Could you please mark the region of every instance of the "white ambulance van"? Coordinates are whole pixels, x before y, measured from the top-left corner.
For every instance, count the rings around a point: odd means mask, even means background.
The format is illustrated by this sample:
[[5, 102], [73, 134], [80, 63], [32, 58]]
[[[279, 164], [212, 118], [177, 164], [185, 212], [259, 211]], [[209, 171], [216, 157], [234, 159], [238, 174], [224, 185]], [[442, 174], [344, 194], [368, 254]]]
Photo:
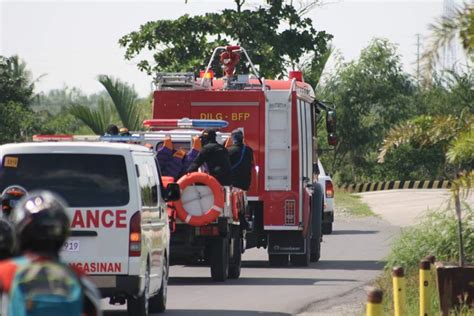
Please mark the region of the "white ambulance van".
[[21, 185], [29, 191], [39, 189], [51, 190], [64, 198], [69, 205], [68, 212], [71, 222], [71, 234], [61, 254], [63, 260], [87, 273], [96, 284], [104, 297], [109, 297], [112, 304], [127, 304], [128, 315], [146, 315], [150, 312], [162, 312], [166, 309], [167, 287], [169, 264], [169, 247], [170, 235], [166, 202], [179, 199], [179, 186], [173, 182], [164, 188], [162, 184], [157, 162], [152, 151], [143, 146], [116, 143], [88, 142], [44, 142], [38, 143], [9, 144], [0, 146], [0, 192], [6, 187], [12, 185]]

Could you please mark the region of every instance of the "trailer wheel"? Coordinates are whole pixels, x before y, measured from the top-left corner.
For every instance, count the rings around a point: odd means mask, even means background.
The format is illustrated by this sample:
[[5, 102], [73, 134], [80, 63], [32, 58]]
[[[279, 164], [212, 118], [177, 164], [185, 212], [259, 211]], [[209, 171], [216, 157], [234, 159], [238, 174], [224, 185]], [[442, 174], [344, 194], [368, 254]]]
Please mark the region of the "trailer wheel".
[[232, 246], [233, 248], [233, 255], [229, 260], [229, 278], [232, 279], [238, 279], [240, 276], [241, 270], [242, 248], [242, 240], [238, 234], [237, 235], [233, 240]]
[[321, 253], [322, 224], [323, 208], [323, 194], [321, 185], [318, 183], [314, 183], [313, 188], [312, 207], [312, 219], [311, 217], [312, 225], [311, 251], [310, 258], [310, 262], [315, 262], [319, 261]]
[[297, 266], [307, 266], [310, 264], [311, 250], [311, 240], [308, 236], [305, 241], [305, 254], [298, 254], [290, 255], [290, 260], [292, 265]]
[[269, 265], [272, 266], [287, 266], [288, 264], [288, 255], [286, 254], [269, 254]]
[[229, 242], [228, 238], [219, 238], [212, 241], [210, 255], [210, 261], [211, 277], [213, 281], [224, 282], [228, 278], [229, 268]]
[[328, 235], [332, 233], [333, 229], [333, 223], [323, 223], [322, 226], [322, 230], [323, 234]]

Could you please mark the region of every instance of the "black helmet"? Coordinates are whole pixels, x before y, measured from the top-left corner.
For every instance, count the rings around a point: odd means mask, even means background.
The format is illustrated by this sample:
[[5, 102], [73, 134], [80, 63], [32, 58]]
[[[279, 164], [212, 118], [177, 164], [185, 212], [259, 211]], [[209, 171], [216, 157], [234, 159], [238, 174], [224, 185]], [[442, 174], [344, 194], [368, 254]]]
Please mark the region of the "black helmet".
[[119, 135], [119, 130], [117, 126], [113, 124], [112, 124], [108, 125], [108, 126], [106, 130], [106, 135], [111, 135], [116, 136], [114, 135]]
[[0, 260], [4, 260], [13, 256], [15, 251], [15, 235], [13, 227], [10, 222], [0, 218]]
[[16, 230], [18, 238], [20, 252], [27, 251], [56, 256], [69, 235], [69, 219], [66, 213], [66, 204], [62, 198], [51, 192], [47, 191], [37, 191], [31, 193], [20, 201], [11, 214], [11, 220]]
[[7, 187], [2, 193], [1, 198], [1, 203], [2, 213], [0, 217], [4, 217], [8, 218], [9, 217], [12, 210], [15, 206], [18, 201], [27, 194], [27, 192], [23, 187], [16, 185], [15, 185]]
[[242, 130], [238, 129], [232, 130], [231, 137], [233, 144], [242, 144], [243, 142], [243, 138], [244, 136]]
[[215, 129], [209, 128], [203, 131], [200, 137], [202, 144], [204, 145], [210, 142], [216, 142], [216, 136], [217, 134]]

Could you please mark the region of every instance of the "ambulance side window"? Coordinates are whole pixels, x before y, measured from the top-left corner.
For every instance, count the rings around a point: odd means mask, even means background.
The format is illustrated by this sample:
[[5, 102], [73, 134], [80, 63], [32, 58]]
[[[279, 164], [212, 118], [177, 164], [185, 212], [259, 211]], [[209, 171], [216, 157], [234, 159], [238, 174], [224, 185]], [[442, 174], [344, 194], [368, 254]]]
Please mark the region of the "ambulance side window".
[[162, 175], [160, 167], [158, 161], [158, 160], [155, 155], [153, 158], [154, 162], [155, 165], [157, 170], [158, 175], [159, 193], [162, 195], [160, 196], [165, 196], [165, 194], [166, 194], [164, 185], [162, 181]]
[[156, 168], [155, 161], [154, 163], [154, 159], [151, 155], [146, 158], [147, 163], [147, 167], [149, 170], [150, 183], [152, 192], [152, 200], [153, 206], [158, 206], [159, 196], [160, 193], [158, 189], [159, 184], [161, 186], [158, 179], [159, 178], [158, 173], [159, 172]]
[[135, 156], [136, 160], [139, 170], [139, 182], [141, 198], [143, 207], [156, 207], [158, 199], [156, 178], [153, 172], [153, 170], [148, 163], [147, 157], [141, 156]]

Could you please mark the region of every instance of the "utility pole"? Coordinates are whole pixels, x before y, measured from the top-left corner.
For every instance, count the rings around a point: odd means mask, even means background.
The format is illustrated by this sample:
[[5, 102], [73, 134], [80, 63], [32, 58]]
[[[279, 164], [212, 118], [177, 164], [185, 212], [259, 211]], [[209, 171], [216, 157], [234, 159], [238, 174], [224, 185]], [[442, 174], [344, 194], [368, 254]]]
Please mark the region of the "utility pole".
[[416, 72], [416, 79], [419, 84], [420, 76], [420, 52], [421, 42], [420, 40], [421, 34], [417, 33], [416, 35], [417, 41], [416, 45], [417, 47], [417, 54], [416, 65], [417, 63]]

